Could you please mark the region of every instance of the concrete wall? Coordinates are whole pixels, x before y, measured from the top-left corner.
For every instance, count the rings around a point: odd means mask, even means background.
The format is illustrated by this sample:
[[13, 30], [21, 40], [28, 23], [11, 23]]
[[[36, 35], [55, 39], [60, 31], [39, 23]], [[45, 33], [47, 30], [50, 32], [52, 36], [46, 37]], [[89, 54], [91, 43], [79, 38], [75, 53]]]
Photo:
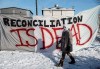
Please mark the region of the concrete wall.
[[62, 11], [62, 15], [65, 16], [69, 16], [70, 17], [74, 16], [74, 11]]
[[74, 10], [68, 11], [70, 10], [43, 10], [42, 13], [43, 11], [43, 16], [51, 16], [56, 18], [65, 17], [70, 17], [74, 16]]
[[1, 14], [10, 14], [14, 12], [12, 10], [14, 9], [10, 8], [8, 9], [1, 9]]
[[46, 16], [52, 16], [52, 9], [51, 11], [47, 10], [45, 11], [43, 11], [43, 15]]
[[5, 9], [0, 9], [0, 14], [13, 15], [19, 15], [23, 17], [32, 17], [34, 15], [28, 10], [27, 10], [16, 8], [3, 8]]

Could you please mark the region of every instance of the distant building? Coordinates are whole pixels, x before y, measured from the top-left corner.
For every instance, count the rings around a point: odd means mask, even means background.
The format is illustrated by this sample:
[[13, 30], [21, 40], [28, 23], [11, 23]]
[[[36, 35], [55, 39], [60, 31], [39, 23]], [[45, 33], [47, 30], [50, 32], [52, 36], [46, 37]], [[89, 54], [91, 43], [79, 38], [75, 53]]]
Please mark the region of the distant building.
[[65, 17], [70, 17], [74, 16], [74, 11], [76, 11], [72, 8], [64, 8], [60, 7], [57, 5], [53, 6], [55, 7], [49, 8], [44, 8], [42, 11], [42, 15], [45, 16], [51, 16], [56, 18]]
[[28, 18], [27, 17], [29, 18], [33, 16], [33, 13], [29, 10], [20, 8], [14, 7], [10, 7], [6, 8], [1, 8], [0, 10], [0, 14], [13, 15], [18, 15], [24, 17]]

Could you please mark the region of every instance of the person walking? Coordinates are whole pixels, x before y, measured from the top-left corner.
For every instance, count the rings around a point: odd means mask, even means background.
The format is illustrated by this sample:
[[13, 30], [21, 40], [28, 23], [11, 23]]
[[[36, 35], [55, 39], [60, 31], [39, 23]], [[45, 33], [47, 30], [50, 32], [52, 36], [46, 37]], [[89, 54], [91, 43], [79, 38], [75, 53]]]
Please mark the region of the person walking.
[[72, 36], [69, 28], [67, 31], [65, 26], [62, 28], [64, 29], [62, 33], [62, 37], [60, 41], [59, 40], [59, 45], [61, 42], [61, 46], [62, 56], [59, 62], [56, 66], [60, 67], [61, 66], [62, 68], [63, 64], [66, 54], [70, 57], [71, 61], [71, 62], [68, 63], [70, 64], [74, 64], [75, 63], [75, 59], [74, 58], [70, 52], [72, 52], [73, 48], [72, 47]]

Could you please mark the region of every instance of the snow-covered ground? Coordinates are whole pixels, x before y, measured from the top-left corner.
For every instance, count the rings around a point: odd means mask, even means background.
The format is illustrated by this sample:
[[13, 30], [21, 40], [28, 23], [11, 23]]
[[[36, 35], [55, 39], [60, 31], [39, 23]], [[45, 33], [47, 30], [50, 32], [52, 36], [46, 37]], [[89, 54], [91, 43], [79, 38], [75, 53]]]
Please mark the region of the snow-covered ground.
[[70, 60], [68, 56], [66, 55], [65, 61], [64, 62], [64, 66], [62, 67], [56, 67], [55, 65], [59, 60], [61, 57], [61, 53], [56, 50], [52, 53], [48, 53], [44, 52], [40, 53], [29, 52], [23, 51], [0, 51], [0, 69], [100, 69], [100, 44], [98, 40], [94, 41], [94, 42], [92, 47], [82, 49], [78, 51], [71, 53], [74, 55], [76, 62], [76, 64], [70, 65], [72, 64], [68, 64], [68, 63]]
[[74, 56], [76, 60], [76, 64], [72, 65], [68, 64], [68, 63], [70, 60], [68, 56], [66, 54], [66, 60], [65, 58], [64, 66], [62, 67], [57, 67], [55, 66], [55, 62], [58, 62], [60, 58], [61, 54], [59, 53], [56, 52], [58, 51], [54, 51], [53, 54], [49, 53], [36, 53], [30, 52], [14, 51], [1, 51], [0, 54], [0, 69], [100, 69], [100, 46], [95, 46], [97, 47], [92, 47], [83, 49], [79, 51], [72, 53]]

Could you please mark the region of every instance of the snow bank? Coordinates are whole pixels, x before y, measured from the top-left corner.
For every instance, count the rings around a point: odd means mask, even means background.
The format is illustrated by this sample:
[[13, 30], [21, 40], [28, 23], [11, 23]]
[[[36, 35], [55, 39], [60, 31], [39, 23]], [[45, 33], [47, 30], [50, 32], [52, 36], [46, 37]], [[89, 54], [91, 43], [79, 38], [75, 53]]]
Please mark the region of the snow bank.
[[37, 53], [29, 52], [25, 52], [11, 51], [1, 51], [0, 54], [0, 69], [52, 69], [50, 68], [54, 67], [54, 63], [52, 62], [53, 61], [43, 55], [42, 53]]
[[75, 56], [76, 54], [75, 58], [76, 57], [77, 64], [76, 62], [77, 68], [75, 69], [100, 69], [100, 46], [95, 47], [85, 48], [79, 51], [75, 52]]
[[85, 48], [81, 50], [77, 51], [71, 54], [75, 55], [74, 56], [76, 60], [76, 64], [72, 65], [68, 64], [68, 63], [70, 60], [68, 56], [66, 55], [67, 57], [65, 58], [64, 65], [63, 67], [56, 67], [55, 65], [59, 60], [61, 56], [61, 53], [57, 50], [52, 53], [35, 53], [31, 52], [19, 51], [0, 51], [0, 69], [74, 69], [72, 68], [77, 69], [100, 69], [100, 46], [96, 46], [96, 47]]

